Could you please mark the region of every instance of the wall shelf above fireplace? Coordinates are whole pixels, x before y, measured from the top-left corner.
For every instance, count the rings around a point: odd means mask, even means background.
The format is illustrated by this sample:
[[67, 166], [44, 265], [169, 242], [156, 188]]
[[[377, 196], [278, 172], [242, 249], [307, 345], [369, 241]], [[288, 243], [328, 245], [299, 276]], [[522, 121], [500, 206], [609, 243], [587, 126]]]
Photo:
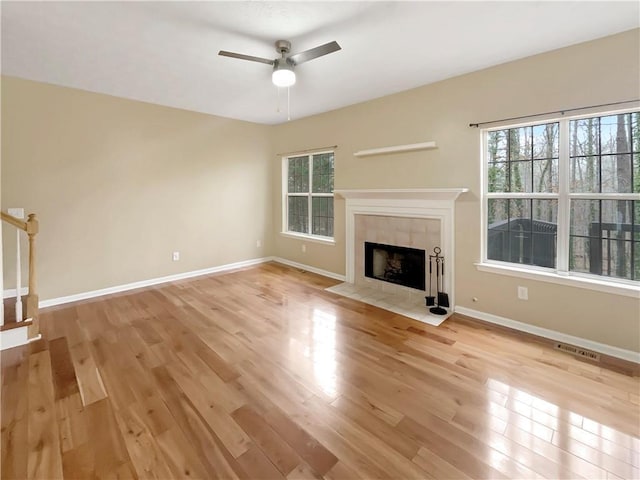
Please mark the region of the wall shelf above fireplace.
[[437, 148], [436, 142], [432, 141], [419, 143], [400, 145], [361, 150], [354, 153], [354, 156], [360, 157], [377, 155], [404, 152], [433, 149]]

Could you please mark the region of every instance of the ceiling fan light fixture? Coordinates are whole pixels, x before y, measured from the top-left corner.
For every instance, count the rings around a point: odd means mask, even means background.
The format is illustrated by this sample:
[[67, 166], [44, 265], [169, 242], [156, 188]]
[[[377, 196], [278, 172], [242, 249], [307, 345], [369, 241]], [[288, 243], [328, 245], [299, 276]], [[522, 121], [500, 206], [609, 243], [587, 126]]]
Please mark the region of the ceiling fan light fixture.
[[220, 50], [217, 55], [249, 61], [268, 64], [273, 66], [272, 81], [277, 87], [290, 87], [296, 83], [296, 76], [294, 71], [294, 67], [301, 64], [337, 51], [341, 50], [340, 45], [335, 41], [330, 42], [293, 55], [289, 55], [291, 44], [288, 40], [279, 40], [275, 42], [276, 51], [282, 56], [273, 60], [265, 58], [242, 54], [228, 51]]
[[296, 80], [296, 76], [292, 66], [285, 62], [276, 61], [272, 75], [272, 82], [278, 87], [289, 87], [295, 84]]

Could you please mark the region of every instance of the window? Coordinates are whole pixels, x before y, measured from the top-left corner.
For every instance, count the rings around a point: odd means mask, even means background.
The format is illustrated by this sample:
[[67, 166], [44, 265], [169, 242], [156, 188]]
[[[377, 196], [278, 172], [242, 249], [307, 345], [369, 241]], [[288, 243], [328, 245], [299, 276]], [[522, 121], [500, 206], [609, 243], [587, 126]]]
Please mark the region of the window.
[[488, 130], [484, 132], [485, 158], [485, 260], [515, 264], [527, 268], [551, 271], [566, 275], [595, 275], [621, 281], [640, 281], [640, 111], [566, 119], [546, 123]]
[[298, 235], [315, 236], [328, 240], [333, 238], [334, 232], [333, 194], [334, 184], [334, 152], [321, 152], [308, 155], [288, 157], [284, 159], [284, 180], [285, 200], [284, 231]]

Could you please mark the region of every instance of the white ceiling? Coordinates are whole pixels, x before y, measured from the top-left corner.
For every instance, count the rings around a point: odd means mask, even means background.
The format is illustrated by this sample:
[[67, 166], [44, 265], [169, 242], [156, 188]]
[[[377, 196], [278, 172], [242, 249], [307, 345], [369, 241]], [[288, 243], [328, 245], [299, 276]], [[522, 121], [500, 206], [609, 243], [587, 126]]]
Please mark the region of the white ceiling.
[[[287, 121], [285, 107], [279, 113], [277, 89], [271, 82], [271, 66], [217, 56], [220, 49], [269, 58], [277, 57], [273, 44], [276, 39], [291, 40], [293, 54], [336, 39], [343, 50], [298, 66], [298, 82], [291, 90], [291, 119], [299, 118], [368, 100], [519, 58], [635, 28], [640, 25], [640, 1], [437, 2], [10, 2], [2, 1], [2, 73], [4, 74], [221, 116], [269, 124]], [[280, 101], [286, 106], [284, 94]]]

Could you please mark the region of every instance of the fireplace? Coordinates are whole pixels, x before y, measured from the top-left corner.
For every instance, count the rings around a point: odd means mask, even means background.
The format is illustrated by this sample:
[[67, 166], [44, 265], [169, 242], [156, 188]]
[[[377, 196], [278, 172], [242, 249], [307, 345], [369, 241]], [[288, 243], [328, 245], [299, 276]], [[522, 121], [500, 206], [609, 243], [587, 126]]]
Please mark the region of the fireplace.
[[364, 242], [365, 261], [364, 272], [365, 276], [371, 278], [388, 282], [423, 291], [425, 290], [425, 250], [391, 245], [368, 242]]
[[[439, 325], [454, 311], [455, 301], [455, 244], [454, 240], [455, 210], [455, 200], [467, 188], [334, 190], [336, 197], [345, 199], [345, 240], [346, 246], [345, 283], [329, 288], [337, 293], [432, 325]], [[425, 306], [426, 254], [436, 247], [440, 247], [447, 260], [441, 290], [449, 294], [450, 307], [446, 315], [434, 315]], [[371, 265], [365, 269], [366, 242], [378, 246], [402, 246], [395, 253], [405, 254], [415, 249], [423, 251], [418, 261], [413, 262], [421, 271], [419, 280], [407, 287], [398, 284], [398, 258], [389, 253], [377, 260], [378, 265], [374, 273], [373, 251], [369, 252]], [[391, 266], [385, 278], [384, 269], [391, 257]], [[400, 266], [402, 271], [409, 267]]]

